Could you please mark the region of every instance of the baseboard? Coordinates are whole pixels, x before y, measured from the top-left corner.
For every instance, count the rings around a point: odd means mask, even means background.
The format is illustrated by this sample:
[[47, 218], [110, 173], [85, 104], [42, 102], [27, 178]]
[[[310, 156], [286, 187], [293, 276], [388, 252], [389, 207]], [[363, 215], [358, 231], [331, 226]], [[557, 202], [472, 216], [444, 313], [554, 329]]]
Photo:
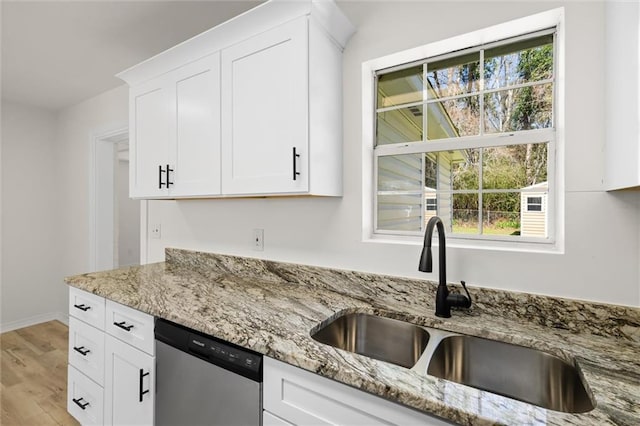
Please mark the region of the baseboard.
[[3, 333], [15, 330], [50, 321], [57, 320], [67, 325], [68, 325], [68, 315], [61, 312], [52, 312], [50, 313], [42, 314], [23, 319], [18, 320], [0, 324], [0, 333]]

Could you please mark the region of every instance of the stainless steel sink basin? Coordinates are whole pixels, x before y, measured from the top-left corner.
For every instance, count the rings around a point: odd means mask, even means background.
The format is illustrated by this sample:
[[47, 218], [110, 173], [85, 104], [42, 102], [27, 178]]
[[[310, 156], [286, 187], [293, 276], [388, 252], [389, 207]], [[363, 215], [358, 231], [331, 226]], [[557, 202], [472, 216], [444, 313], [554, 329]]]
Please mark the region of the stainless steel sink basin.
[[316, 341], [341, 349], [409, 368], [414, 366], [424, 351], [429, 339], [429, 333], [423, 328], [404, 322], [387, 318], [364, 314], [347, 314], [336, 319], [311, 335]]
[[573, 413], [582, 413], [592, 410], [594, 406], [576, 368], [570, 364], [557, 357], [537, 350], [514, 345], [470, 336], [454, 335], [443, 339], [436, 348], [428, 365], [427, 374], [519, 400], [552, 410]]

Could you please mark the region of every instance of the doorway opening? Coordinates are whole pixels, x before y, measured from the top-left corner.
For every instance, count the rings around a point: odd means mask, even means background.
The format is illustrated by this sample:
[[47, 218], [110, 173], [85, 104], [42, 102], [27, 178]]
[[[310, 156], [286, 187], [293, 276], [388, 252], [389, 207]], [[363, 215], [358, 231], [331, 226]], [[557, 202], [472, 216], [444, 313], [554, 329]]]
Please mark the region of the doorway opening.
[[141, 218], [141, 201], [129, 199], [129, 158], [128, 129], [122, 128], [93, 137], [91, 161], [92, 176], [90, 204], [90, 223], [91, 227], [90, 238], [90, 270], [95, 271], [140, 264]]

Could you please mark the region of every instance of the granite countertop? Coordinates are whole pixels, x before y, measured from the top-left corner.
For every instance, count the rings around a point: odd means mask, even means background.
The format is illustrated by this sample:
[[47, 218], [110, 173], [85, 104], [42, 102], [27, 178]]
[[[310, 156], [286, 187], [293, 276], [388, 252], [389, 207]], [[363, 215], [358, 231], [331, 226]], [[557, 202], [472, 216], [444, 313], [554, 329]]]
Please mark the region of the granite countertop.
[[[169, 320], [416, 409], [462, 424], [640, 425], [640, 309], [469, 287], [475, 304], [470, 311], [454, 311], [451, 318], [443, 319], [434, 316], [435, 283], [424, 281], [174, 249], [166, 249], [166, 262], [68, 277], [67, 284], [156, 316]], [[310, 331], [341, 314], [354, 312], [374, 314], [404, 320], [423, 326], [499, 340], [544, 350], [567, 360], [575, 358], [597, 407], [588, 413], [570, 414], [549, 410], [321, 344], [310, 337]]]

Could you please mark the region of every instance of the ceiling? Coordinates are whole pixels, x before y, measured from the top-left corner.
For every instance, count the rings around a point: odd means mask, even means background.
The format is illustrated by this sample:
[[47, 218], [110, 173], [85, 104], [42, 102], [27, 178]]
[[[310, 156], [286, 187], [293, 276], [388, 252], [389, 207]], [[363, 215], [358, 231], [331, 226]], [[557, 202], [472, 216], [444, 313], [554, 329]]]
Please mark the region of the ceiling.
[[75, 1], [13, 1], [1, 0], [2, 99], [54, 110], [73, 105], [125, 83], [116, 78], [115, 74], [241, 13], [262, 2], [254, 0], [163, 1], [97, 1], [93, 0]]

